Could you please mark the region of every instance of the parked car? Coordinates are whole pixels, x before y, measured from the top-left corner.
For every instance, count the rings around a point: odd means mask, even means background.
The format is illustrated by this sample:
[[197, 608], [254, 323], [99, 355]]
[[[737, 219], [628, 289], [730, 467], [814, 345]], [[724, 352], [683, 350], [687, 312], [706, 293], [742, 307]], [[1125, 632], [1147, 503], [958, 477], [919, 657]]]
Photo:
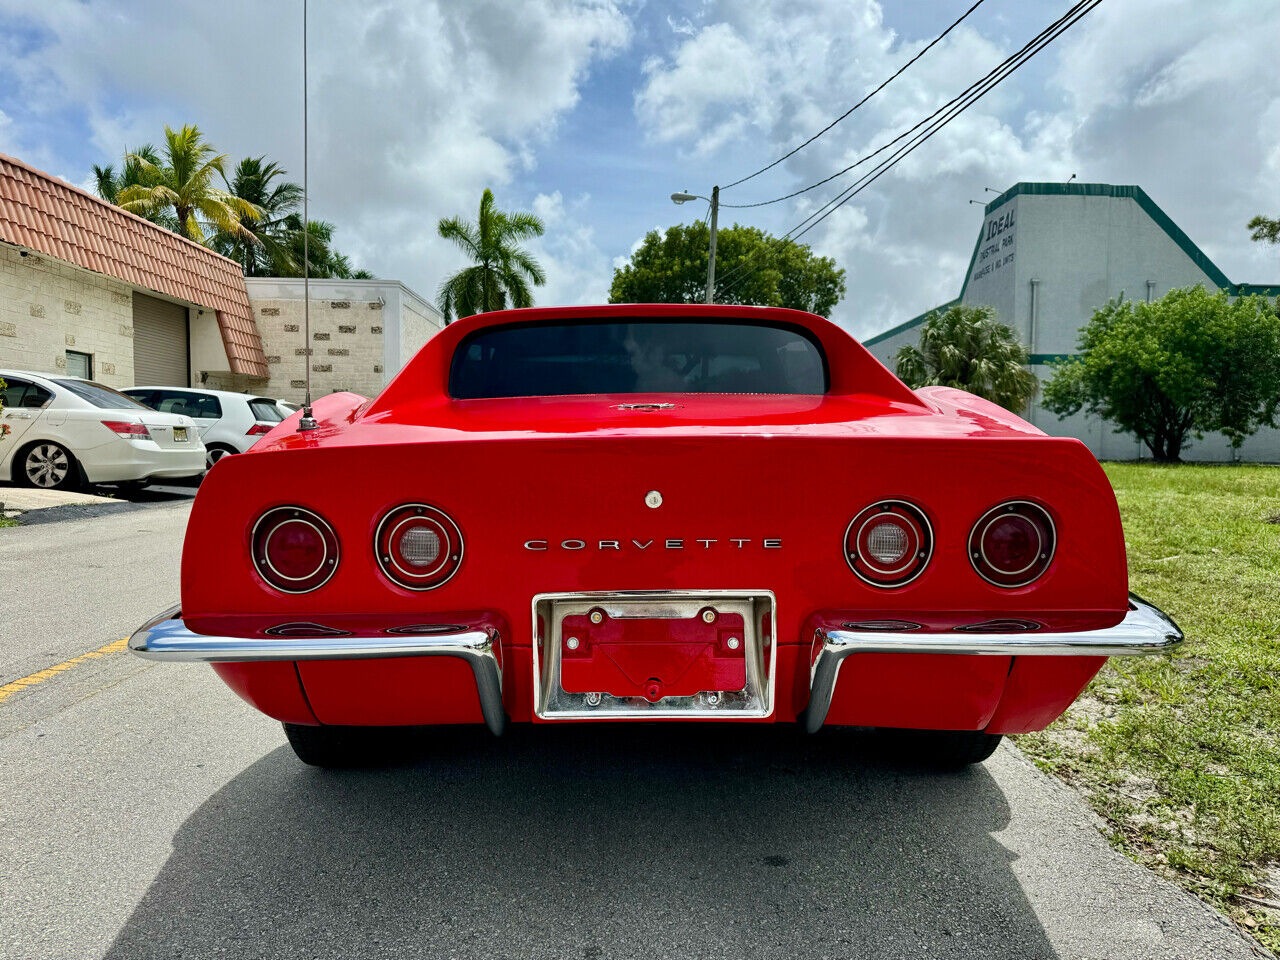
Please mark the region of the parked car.
[[921, 731], [903, 740], [923, 757], [952, 766], [984, 760], [1004, 734], [1042, 729], [1062, 713], [1109, 656], [1161, 652], [1182, 639], [1174, 622], [1129, 592], [1121, 517], [1107, 477], [1082, 442], [1049, 436], [1003, 408], [953, 388], [908, 389], [844, 331], [820, 317], [788, 310], [737, 306], [617, 305], [494, 312], [461, 320], [438, 333], [375, 400], [337, 393], [315, 401], [316, 428], [303, 433], [291, 422], [209, 475], [193, 506], [184, 550], [181, 606], [163, 613], [132, 635], [133, 652], [159, 660], [205, 660], [243, 699], [282, 723], [296, 754], [307, 763], [339, 766], [367, 757], [370, 731], [402, 725], [484, 723], [497, 734], [508, 721], [757, 721]]
[[156, 412], [113, 388], [80, 378], [13, 370], [0, 370], [0, 380], [4, 380], [4, 408], [0, 423], [0, 479], [47, 489], [72, 489], [84, 483], [145, 483], [156, 479], [183, 478], [203, 473], [206, 453], [193, 420], [185, 416]]
[[174, 413], [191, 417], [197, 425], [206, 450], [206, 463], [209, 468], [225, 455], [245, 452], [274, 426], [288, 416], [272, 399], [227, 391], [154, 386], [137, 386], [121, 391], [157, 411]]

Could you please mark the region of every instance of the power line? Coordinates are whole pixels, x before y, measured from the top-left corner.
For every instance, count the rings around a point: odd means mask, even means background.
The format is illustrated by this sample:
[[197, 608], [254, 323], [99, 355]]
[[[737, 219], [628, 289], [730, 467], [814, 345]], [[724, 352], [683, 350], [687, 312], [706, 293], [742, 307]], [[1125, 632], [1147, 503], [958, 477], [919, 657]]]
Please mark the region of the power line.
[[[779, 252], [811, 230], [948, 124], [952, 120], [1010, 75], [1100, 4], [1103, 0], [1080, 0], [1061, 17], [1035, 37], [1018, 52], [943, 108], [949, 112], [877, 165], [849, 186], [840, 191], [784, 235]], [[723, 276], [721, 295], [726, 295], [744, 279], [742, 271], [752, 266], [749, 257]], [[904, 138], [903, 134], [863, 159], [869, 159]], [[908, 130], [907, 135], [922, 126], [923, 122]], [[928, 120], [935, 118], [940, 111], [936, 111]]]
[[[1019, 67], [1024, 60], [1030, 58], [1038, 49], [1029, 54], [1028, 50], [1074, 15], [1089, 0], [1080, 0], [1061, 17], [1052, 23], [1015, 52], [970, 86], [911, 127], [889, 141], [845, 167], [818, 181], [784, 195], [768, 200], [744, 204], [721, 204], [736, 209], [747, 209], [775, 204], [799, 196], [825, 184], [847, 173], [883, 152], [924, 126], [984, 85], [998, 83]], [[998, 73], [1000, 76], [991, 82]]]
[[895, 72], [828, 125], [784, 155], [756, 171], [721, 188], [724, 190], [745, 182], [769, 170], [788, 159], [822, 136], [864, 104], [904, 72], [944, 38], [980, 6], [986, 0], [977, 0], [964, 13]]

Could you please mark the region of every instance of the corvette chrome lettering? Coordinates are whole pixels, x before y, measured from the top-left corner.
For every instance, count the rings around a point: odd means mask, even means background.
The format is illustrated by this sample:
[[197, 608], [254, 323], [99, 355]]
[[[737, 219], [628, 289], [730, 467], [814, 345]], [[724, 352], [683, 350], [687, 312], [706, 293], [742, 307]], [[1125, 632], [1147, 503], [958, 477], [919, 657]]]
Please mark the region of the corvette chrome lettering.
[[546, 551], [556, 549], [571, 551], [578, 551], [594, 549], [600, 551], [623, 551], [629, 549], [646, 551], [659, 542], [661, 550], [687, 550], [686, 544], [699, 544], [703, 550], [715, 549], [717, 545], [729, 544], [733, 547], [719, 547], [719, 549], [748, 549], [748, 545], [759, 544], [759, 549], [782, 549], [781, 538], [766, 538], [758, 540], [751, 538], [668, 538], [658, 541], [652, 538], [644, 541], [632, 539], [626, 541], [616, 540], [598, 540], [594, 545], [580, 538], [568, 538], [557, 542], [544, 539], [531, 539], [523, 542], [524, 549], [532, 551]]

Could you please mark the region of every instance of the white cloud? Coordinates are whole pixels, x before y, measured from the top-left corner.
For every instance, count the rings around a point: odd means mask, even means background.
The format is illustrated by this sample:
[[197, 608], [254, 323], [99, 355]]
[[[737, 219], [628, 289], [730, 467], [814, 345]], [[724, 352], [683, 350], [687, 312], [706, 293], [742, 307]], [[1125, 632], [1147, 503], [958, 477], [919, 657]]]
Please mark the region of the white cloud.
[[[981, 215], [970, 199], [990, 199], [983, 187], [1005, 188], [1018, 180], [1064, 180], [1073, 172], [1083, 181], [1140, 182], [1235, 279], [1280, 279], [1274, 251], [1250, 243], [1242, 225], [1273, 190], [1280, 159], [1280, 128], [1260, 118], [1280, 114], [1280, 76], [1274, 71], [1274, 47], [1258, 38], [1280, 36], [1280, 7], [1237, 0], [1205, 5], [1191, 0], [1133, 0], [1100, 7], [1027, 68], [992, 92], [802, 239], [847, 268], [850, 294], [833, 317], [860, 335], [874, 333], [956, 295]], [[887, 26], [875, 0], [722, 0], [701, 9], [690, 35], [673, 37], [670, 50], [648, 62], [634, 114], [652, 141], [674, 145], [685, 157], [715, 156], [728, 180], [804, 141], [911, 57], [951, 15], [947, 10], [912, 11], [918, 29], [907, 42]], [[746, 202], [783, 194], [847, 165], [910, 126], [986, 72], [1048, 22], [1050, 12], [1019, 11], [1020, 23], [1009, 27], [976, 14], [863, 107], [793, 159], [723, 196], [725, 202]], [[879, 160], [840, 180], [780, 206], [742, 212], [745, 223], [773, 219], [780, 234]]]
[[[474, 217], [481, 190], [493, 186], [503, 208], [519, 207], [518, 196], [501, 188], [536, 163], [537, 150], [552, 135], [561, 116], [574, 107], [591, 66], [621, 51], [631, 39], [628, 19], [614, 0], [474, 0], [466, 3], [336, 0], [310, 6], [311, 212], [338, 225], [337, 246], [377, 274], [402, 279], [429, 297], [442, 276], [460, 264], [459, 255], [435, 235], [435, 220], [455, 213]], [[0, 0], [0, 13], [24, 20], [52, 38], [17, 54], [9, 66], [20, 79], [25, 97], [50, 115], [69, 110], [84, 111], [89, 136], [105, 160], [118, 157], [124, 146], [159, 139], [163, 125], [196, 121], [231, 158], [266, 152], [301, 180], [300, 4], [264, 4], [250, 0], [227, 0], [219, 4], [174, 5], [168, 0], [137, 0], [126, 5], [84, 4], [76, 0]], [[15, 153], [41, 138], [38, 130], [0, 131], [0, 150], [11, 144]]]
[[[629, 0], [330, 0], [312, 4], [312, 214], [336, 222], [339, 246], [378, 275], [401, 278], [427, 296], [461, 260], [434, 232], [437, 217], [474, 216], [481, 189], [492, 186], [503, 209], [535, 209], [548, 221], [548, 235], [535, 246], [550, 276], [539, 303], [600, 300], [632, 240], [671, 221], [663, 194], [672, 187], [704, 190], [753, 169], [810, 136], [908, 59], [956, 14], [949, 4], [884, 6], [876, 0], [671, 0], [661, 9]], [[1255, 213], [1280, 214], [1280, 79], [1269, 38], [1280, 35], [1280, 5], [1244, 0], [1130, 0], [1104, 4], [1038, 58], [803, 238], [848, 269], [849, 294], [835, 318], [859, 334], [876, 332], [956, 295], [981, 217], [972, 200], [1023, 179], [1140, 183], [1235, 280], [1280, 281], [1276, 249], [1251, 243], [1243, 224]], [[0, 31], [0, 65], [16, 86], [0, 120], [0, 150], [83, 181], [88, 162], [61, 140], [89, 140], [99, 162], [117, 158], [124, 146], [159, 138], [162, 124], [197, 120], [232, 158], [266, 152], [301, 177], [298, 5], [235, 0], [193, 6], [164, 0], [0, 0], [0, 14], [37, 27], [36, 40]], [[761, 177], [725, 193], [725, 203], [769, 198], [824, 177], [910, 126], [996, 64], [1057, 14], [1037, 4], [1011, 4], [997, 16], [983, 7], [889, 87], [810, 147]], [[575, 151], [566, 121], [593, 77], [617, 62], [607, 81], [620, 142], [590, 143], [582, 156], [605, 156], [594, 182], [543, 182], [546, 171], [568, 169], [563, 156], [548, 164], [547, 148]], [[722, 211], [721, 223], [755, 223], [781, 234], [844, 185], [837, 182], [775, 207]]]

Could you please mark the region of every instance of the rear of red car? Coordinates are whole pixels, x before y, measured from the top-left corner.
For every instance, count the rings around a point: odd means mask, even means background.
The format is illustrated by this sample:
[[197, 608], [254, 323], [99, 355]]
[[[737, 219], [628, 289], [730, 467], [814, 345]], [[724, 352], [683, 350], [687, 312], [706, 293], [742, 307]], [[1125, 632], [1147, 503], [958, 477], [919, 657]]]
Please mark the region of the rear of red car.
[[[737, 308], [615, 308], [524, 312], [457, 323], [433, 340], [376, 402], [339, 394], [315, 404], [320, 429], [301, 434], [284, 424], [249, 455], [230, 459], [210, 473], [194, 505], [184, 553], [181, 615], [152, 625], [133, 644], [143, 654], [213, 660], [224, 679], [254, 705], [294, 728], [397, 725], [653, 719], [783, 722], [999, 733], [1037, 729], [1056, 719], [1111, 653], [1151, 652], [1177, 640], [1173, 624], [1128, 597], [1123, 535], [1113, 493], [1092, 455], [1077, 441], [1047, 437], [1006, 412], [954, 390], [908, 391], [841, 331], [808, 315]], [[540, 356], [524, 346], [509, 365], [476, 371], [458, 359], [501, 357], [502, 340], [475, 337], [502, 326], [600, 322], [630, 324], [618, 354], [629, 383], [652, 387], [682, 377], [699, 389], [580, 393], [583, 376], [616, 387], [619, 377], [601, 375], [613, 354], [569, 375], [563, 345]], [[715, 354], [700, 357], [689, 339], [657, 356], [636, 324], [714, 323]], [[805, 392], [719, 392], [714, 386], [748, 386], [753, 378], [805, 385]], [[757, 334], [734, 325], [768, 328], [767, 364], [738, 357]], [[558, 395], [529, 397], [527, 379], [550, 376]], [[573, 343], [598, 336], [573, 329]]]

